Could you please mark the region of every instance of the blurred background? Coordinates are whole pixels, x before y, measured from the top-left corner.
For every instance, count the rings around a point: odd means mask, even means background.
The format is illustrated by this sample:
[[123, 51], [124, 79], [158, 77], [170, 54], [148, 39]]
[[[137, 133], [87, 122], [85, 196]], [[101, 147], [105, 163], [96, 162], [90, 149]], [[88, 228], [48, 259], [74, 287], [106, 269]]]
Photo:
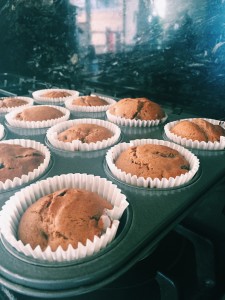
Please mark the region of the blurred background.
[[120, 97], [127, 96], [147, 96], [156, 101], [183, 105], [187, 110], [190, 104], [199, 113], [204, 112], [204, 117], [225, 118], [224, 89], [225, 13], [225, 0], [219, 0], [126, 0], [42, 0], [38, 1], [26, 0], [0, 0], [0, 38], [1, 42], [0, 53], [0, 72], [6, 72], [19, 74], [62, 86], [74, 87], [78, 89], [85, 86], [98, 88], [106, 93]]

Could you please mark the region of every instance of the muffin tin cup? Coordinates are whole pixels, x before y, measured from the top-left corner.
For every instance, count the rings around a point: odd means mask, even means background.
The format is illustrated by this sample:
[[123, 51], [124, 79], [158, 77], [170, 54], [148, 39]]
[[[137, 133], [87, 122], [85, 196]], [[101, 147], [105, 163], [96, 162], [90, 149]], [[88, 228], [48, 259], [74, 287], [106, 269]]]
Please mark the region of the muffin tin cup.
[[[75, 114], [84, 113], [105, 113], [109, 108], [112, 104], [116, 103], [117, 102], [113, 99], [108, 97], [103, 96], [99, 96], [99, 97], [109, 103], [107, 105], [95, 106], [86, 106], [76, 105], [72, 104], [72, 103], [75, 98], [66, 100], [65, 103], [66, 108], [68, 108], [71, 112]], [[92, 94], [90, 95], [92, 96], [96, 96], [98, 95]]]
[[[133, 186], [151, 188], [170, 188], [182, 185], [188, 182], [194, 177], [197, 172], [199, 168], [199, 159], [195, 155], [185, 148], [174, 143], [161, 140], [153, 139], [136, 139], [138, 140], [133, 140], [128, 143], [121, 143], [114, 146], [107, 152], [106, 157], [106, 162], [110, 170], [115, 177], [121, 181]], [[116, 167], [114, 163], [117, 158], [120, 154], [123, 151], [130, 147], [141, 145], [145, 144], [149, 144], [162, 145], [167, 146], [178, 151], [182, 155], [183, 155], [190, 165], [190, 170], [186, 173], [181, 175], [174, 178], [170, 177], [169, 179], [164, 178], [162, 179], [156, 178], [152, 179], [150, 177], [146, 179], [142, 177], [137, 177], [136, 175], [132, 175], [123, 171]]]
[[[49, 129], [48, 130], [46, 136], [51, 145], [58, 149], [69, 151], [90, 151], [103, 149], [109, 147], [114, 144], [119, 140], [121, 133], [121, 132], [120, 128], [116, 125], [106, 121], [97, 119], [75, 119], [77, 120], [72, 120], [61, 123], [54, 126]], [[67, 142], [59, 141], [58, 138], [58, 134], [63, 131], [76, 124], [94, 124], [105, 127], [106, 128], [113, 132], [113, 136], [112, 137], [107, 139], [108, 140], [99, 141], [95, 143], [94, 142], [90, 143], [83, 143], [83, 142], [79, 140], [75, 140], [71, 142]]]
[[13, 98], [17, 99], [16, 98], [26, 101], [26, 104], [20, 105], [21, 106], [11, 107], [6, 107], [0, 108], [0, 115], [5, 116], [5, 114], [9, 113], [10, 112], [15, 110], [15, 109], [28, 107], [33, 105], [34, 100], [30, 97], [26, 97], [22, 96], [14, 97], [15, 96], [11, 97], [2, 97], [1, 99], [9, 98]]
[[[59, 262], [77, 260], [92, 255], [108, 245], [115, 237], [119, 224], [119, 220], [128, 205], [125, 195], [111, 182], [98, 176], [77, 173], [75, 174], [64, 174], [59, 176], [55, 176], [38, 182], [24, 188], [10, 197], [3, 207], [0, 216], [0, 223], [1, 233], [9, 244], [17, 250], [26, 256], [41, 260]], [[66, 251], [59, 246], [53, 253], [48, 245], [45, 251], [40, 250], [42, 249], [38, 246], [33, 250], [29, 244], [25, 245], [19, 240], [17, 238], [17, 229], [21, 216], [30, 205], [40, 198], [46, 195], [63, 188], [74, 188], [85, 189], [92, 192], [95, 192], [112, 204], [114, 209], [110, 210], [107, 210], [107, 215], [111, 218], [112, 222], [111, 227], [106, 221], [106, 232], [101, 237], [95, 236], [93, 241], [87, 240], [86, 245], [79, 243], [77, 248], [75, 250], [70, 244]]]
[[27, 183], [42, 175], [45, 172], [49, 165], [50, 161], [50, 152], [48, 148], [42, 144], [33, 140], [25, 139], [14, 139], [12, 140], [5, 140], [0, 142], [0, 144], [3, 143], [11, 144], [16, 145], [20, 145], [24, 147], [31, 147], [39, 151], [45, 155], [44, 161], [41, 163], [39, 167], [30, 172], [26, 175], [22, 175], [20, 178], [16, 177], [12, 180], [8, 179], [4, 182], [0, 182], [0, 192], [15, 188], [22, 185]]
[[[74, 90], [62, 89], [41, 89], [43, 90], [38, 90], [33, 92], [32, 95], [34, 99], [35, 103], [42, 104], [57, 105], [57, 104], [61, 105], [65, 103], [66, 100], [73, 99], [78, 96], [79, 96], [79, 91]], [[66, 92], [70, 94], [70, 96], [60, 97], [55, 98], [45, 97], [42, 95], [48, 92], [53, 92], [51, 91], [60, 92]]]
[[26, 121], [16, 120], [15, 118], [17, 114], [23, 111], [23, 107], [22, 109], [17, 109], [7, 114], [5, 117], [6, 120], [11, 126], [19, 128], [24, 128], [29, 129], [27, 128], [33, 129], [50, 127], [58, 123], [69, 120], [70, 114], [69, 110], [63, 107], [51, 105], [39, 105], [39, 107], [51, 107], [55, 108], [60, 111], [64, 114], [62, 117], [55, 119], [46, 120], [42, 121]]
[[167, 113], [164, 118], [160, 119], [152, 120], [145, 120], [133, 119], [129, 119], [113, 115], [109, 111], [108, 109], [106, 112], [107, 119], [112, 122], [118, 125], [124, 126], [135, 127], [146, 127], [157, 126], [160, 124], [164, 123], [167, 119], [168, 118]]
[[[202, 141], [200, 142], [196, 140], [194, 141], [190, 139], [184, 138], [181, 137], [175, 134], [170, 131], [172, 127], [182, 120], [178, 120], [173, 122], [167, 123], [164, 127], [164, 131], [167, 138], [172, 141], [185, 147], [189, 148], [205, 150], [224, 150], [225, 148], [225, 137], [223, 136], [220, 137], [220, 141], [212, 142], [206, 142]], [[223, 127], [224, 128], [223, 122], [213, 119], [209, 119], [205, 118], [203, 119], [215, 125], [219, 125]], [[183, 120], [187, 120], [191, 121], [195, 118], [190, 118], [188, 119], [181, 119]]]

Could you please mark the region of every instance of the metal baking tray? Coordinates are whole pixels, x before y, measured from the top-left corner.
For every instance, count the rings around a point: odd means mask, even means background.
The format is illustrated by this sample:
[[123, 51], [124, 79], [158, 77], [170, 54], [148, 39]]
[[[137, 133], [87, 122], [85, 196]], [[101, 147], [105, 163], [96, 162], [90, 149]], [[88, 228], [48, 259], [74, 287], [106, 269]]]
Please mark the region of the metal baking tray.
[[[71, 153], [55, 149], [50, 146], [45, 136], [45, 129], [41, 133], [34, 130], [28, 130], [25, 135], [22, 130], [13, 128], [4, 122], [6, 130], [6, 139], [23, 138], [33, 139], [48, 145], [52, 155], [50, 167], [40, 179], [57, 175], [71, 173], [84, 173], [98, 175], [106, 178], [116, 184], [126, 196], [129, 204], [121, 220], [118, 233], [112, 243], [93, 256], [77, 261], [58, 263], [45, 262], [26, 257], [15, 250], [1, 236], [0, 243], [0, 284], [14, 291], [30, 296], [45, 298], [60, 298], [82, 294], [95, 290], [104, 286], [116, 279], [128, 270], [138, 261], [153, 252], [156, 248], [158, 243], [198, 204], [202, 195], [208, 191], [225, 173], [225, 151], [214, 151], [192, 150], [200, 160], [200, 169], [192, 180], [187, 184], [179, 187], [168, 189], [152, 189], [130, 186], [115, 179], [107, 167], [105, 160], [105, 155], [108, 149], [89, 152], [77, 152]], [[121, 126], [122, 133], [120, 141], [128, 141], [138, 138], [149, 138], [164, 139], [163, 123], [157, 127], [143, 128], [128, 128]], [[164, 107], [169, 117], [167, 122], [183, 118], [197, 117], [192, 114], [177, 113], [170, 108]], [[0, 207], [17, 191], [12, 190], [0, 194]]]

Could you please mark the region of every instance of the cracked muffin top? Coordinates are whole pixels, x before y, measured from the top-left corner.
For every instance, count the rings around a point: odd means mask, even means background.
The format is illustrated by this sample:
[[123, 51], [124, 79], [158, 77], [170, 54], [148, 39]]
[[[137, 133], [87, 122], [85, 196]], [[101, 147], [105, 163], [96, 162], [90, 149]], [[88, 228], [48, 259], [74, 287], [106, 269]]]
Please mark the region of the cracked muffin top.
[[187, 120], [183, 120], [179, 122], [170, 129], [170, 131], [178, 136], [189, 139], [193, 140], [208, 142], [214, 142], [219, 141], [221, 136], [225, 136], [225, 130], [219, 125], [215, 125], [211, 123], [206, 120], [199, 118], [195, 118], [197, 119]]
[[161, 119], [165, 117], [165, 113], [159, 104], [156, 103], [146, 98], [125, 98], [120, 100], [109, 108], [109, 113], [116, 116], [121, 117], [128, 119], [150, 120], [154, 120]]
[[29, 147], [24, 147], [19, 145], [3, 143], [0, 143], [0, 181], [4, 182], [8, 179], [12, 180], [16, 177], [21, 178], [22, 175], [26, 175], [30, 172], [39, 167], [44, 160], [44, 155], [39, 151], [33, 148]]
[[50, 106], [44, 105], [46, 106], [35, 106], [28, 108], [24, 109], [23, 111], [18, 113], [15, 117], [15, 119], [22, 121], [45, 121], [59, 118], [65, 115], [58, 109]]
[[176, 150], [166, 146], [162, 145], [146, 144], [142, 145], [131, 147], [120, 153], [118, 157], [115, 162], [116, 167], [125, 172], [138, 177], [144, 177], [145, 179], [149, 177], [153, 179], [156, 178], [162, 179], [163, 178], [169, 179], [171, 177], [175, 178], [175, 177], [188, 172], [190, 167], [188, 161]]
[[113, 136], [113, 133], [108, 129], [102, 126], [100, 126], [96, 124], [86, 124], [82, 123], [84, 124], [76, 124], [72, 126], [66, 130], [58, 134], [58, 140], [60, 141], [67, 142], [71, 142], [74, 140], [79, 140], [84, 143], [88, 143], [106, 140], [107, 139]]
[[105, 100], [97, 96], [80, 96], [82, 97], [78, 97], [72, 101], [72, 105], [85, 106], [100, 106], [109, 105], [109, 103]]
[[112, 205], [106, 200], [101, 197], [96, 193], [81, 189], [72, 188], [68, 189], [62, 189], [41, 198], [31, 205], [22, 216], [19, 224], [18, 233], [18, 238], [25, 244], [30, 244], [33, 249], [37, 246], [40, 246], [43, 252], [49, 245], [52, 251], [54, 251], [60, 246], [66, 251], [70, 243], [75, 249], [80, 241], [84, 246], [89, 238], [92, 242], [95, 236], [101, 236], [106, 230], [106, 228], [111, 226], [111, 220], [107, 215], [107, 209], [113, 209]]
[[0, 99], [0, 108], [9, 108], [21, 106], [27, 104], [27, 101], [23, 100], [24, 99], [9, 97], [4, 98]]

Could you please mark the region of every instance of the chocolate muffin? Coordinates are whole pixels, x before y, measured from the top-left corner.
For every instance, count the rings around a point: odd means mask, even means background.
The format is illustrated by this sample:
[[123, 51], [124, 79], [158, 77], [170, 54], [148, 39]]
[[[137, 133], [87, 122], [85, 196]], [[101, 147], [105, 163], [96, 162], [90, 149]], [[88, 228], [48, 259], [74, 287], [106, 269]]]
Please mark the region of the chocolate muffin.
[[97, 96], [80, 96], [82, 97], [78, 97], [72, 101], [72, 105], [85, 106], [100, 106], [109, 105], [109, 103], [105, 100]]
[[170, 129], [170, 131], [178, 136], [185, 138], [190, 139], [194, 141], [196, 140], [200, 142], [202, 141], [207, 142], [214, 142], [219, 141], [221, 136], [225, 136], [225, 130], [221, 126], [213, 124], [204, 119], [198, 118], [190, 120], [183, 120], [179, 122]]
[[[112, 205], [106, 200], [101, 197], [96, 193], [82, 189], [70, 188], [68, 189], [62, 189], [41, 198], [31, 205], [22, 216], [19, 224], [18, 233], [18, 238], [25, 244], [30, 244], [33, 249], [37, 246], [40, 246], [43, 251], [49, 246], [53, 252], [60, 246], [66, 251], [70, 244], [75, 249], [80, 241], [85, 246], [87, 239], [93, 241], [94, 236], [101, 236], [106, 230], [103, 219], [106, 215], [106, 209], [113, 209]], [[108, 216], [109, 221], [111, 222]]]
[[83, 124], [76, 124], [64, 131], [59, 134], [58, 135], [58, 140], [60, 141], [67, 142], [71, 142], [74, 140], [79, 140], [84, 143], [88, 143], [100, 141], [105, 140], [113, 136], [113, 133], [108, 129], [106, 127], [100, 126], [96, 124], [87, 124], [81, 123]]
[[27, 104], [27, 101], [24, 100], [16, 97], [8, 97], [4, 98], [1, 98], [0, 101], [0, 108], [8, 108], [17, 107]]
[[50, 106], [45, 105], [47, 106], [35, 106], [28, 108], [24, 109], [23, 111], [18, 113], [15, 118], [16, 120], [25, 121], [45, 121], [55, 119], [57, 119], [65, 115], [58, 109]]
[[24, 147], [16, 144], [0, 143], [0, 181], [4, 182], [8, 179], [12, 180], [16, 177], [21, 178], [22, 175], [26, 175], [30, 172], [39, 167], [44, 160], [45, 156], [39, 151], [30, 147]]
[[165, 113], [159, 104], [156, 103], [146, 98], [125, 98], [120, 100], [116, 103], [110, 107], [109, 112], [113, 115], [127, 119], [146, 120], [154, 120], [161, 119], [165, 117]]
[[149, 144], [146, 144], [137, 146], [130, 147], [121, 153], [118, 157], [115, 162], [116, 167], [125, 172], [138, 177], [144, 177], [145, 179], [149, 177], [153, 179], [156, 178], [162, 179], [163, 178], [169, 179], [171, 177], [175, 178], [175, 177], [188, 172], [190, 167], [188, 161], [176, 150], [169, 147], [163, 145]]

